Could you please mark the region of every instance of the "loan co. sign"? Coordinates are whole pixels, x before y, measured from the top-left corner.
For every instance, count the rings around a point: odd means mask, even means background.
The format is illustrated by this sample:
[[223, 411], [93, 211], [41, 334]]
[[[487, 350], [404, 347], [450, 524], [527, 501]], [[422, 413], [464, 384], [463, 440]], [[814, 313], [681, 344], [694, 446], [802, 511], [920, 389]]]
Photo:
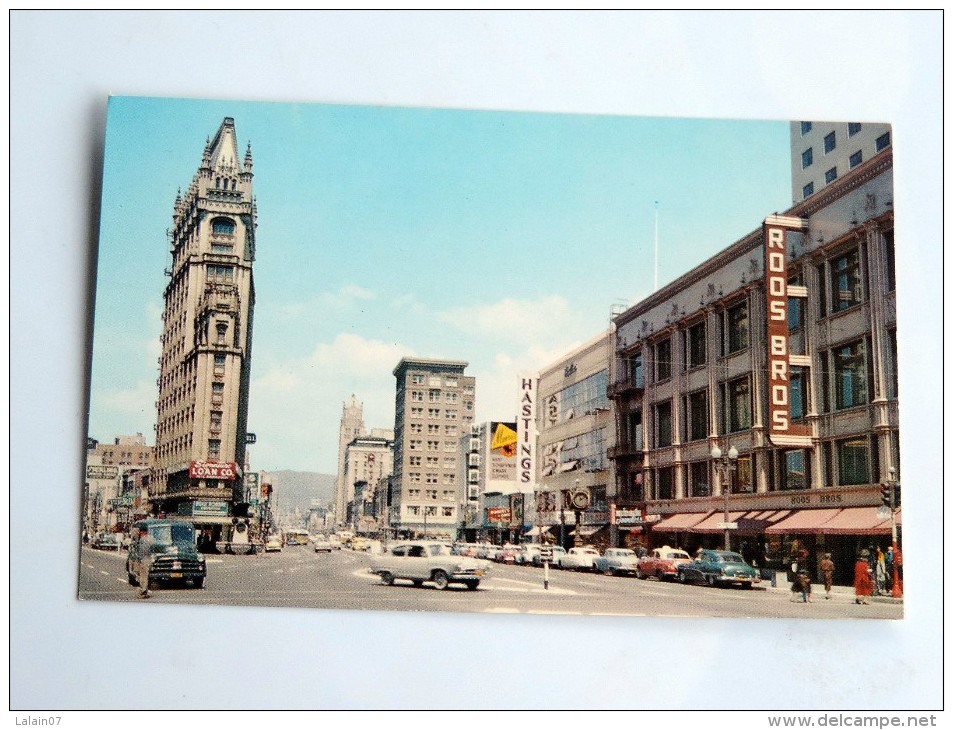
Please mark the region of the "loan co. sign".
[[190, 477], [197, 479], [235, 480], [238, 470], [237, 464], [232, 462], [208, 462], [192, 461], [190, 467]]
[[781, 216], [770, 216], [764, 221], [765, 275], [768, 324], [767, 331], [768, 349], [769, 437], [776, 446], [811, 446], [809, 425], [792, 423], [790, 396], [790, 375], [791, 365], [789, 345], [787, 263], [787, 235], [789, 230], [800, 230], [806, 228], [807, 222], [800, 218]]

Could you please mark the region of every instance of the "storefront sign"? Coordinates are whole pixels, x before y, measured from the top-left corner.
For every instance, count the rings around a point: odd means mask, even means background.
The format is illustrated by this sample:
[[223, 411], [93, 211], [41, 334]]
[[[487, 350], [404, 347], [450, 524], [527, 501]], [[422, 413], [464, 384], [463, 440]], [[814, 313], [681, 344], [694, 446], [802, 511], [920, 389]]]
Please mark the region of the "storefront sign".
[[191, 516], [196, 517], [226, 517], [229, 513], [229, 507], [227, 502], [223, 501], [198, 500], [191, 503]]
[[535, 483], [536, 418], [536, 406], [538, 378], [530, 376], [519, 376], [520, 392], [519, 417], [517, 423], [518, 431], [517, 454], [517, 482], [522, 491], [528, 491]]
[[642, 515], [640, 510], [623, 510], [615, 509], [615, 520], [616, 524], [621, 526], [640, 525], [643, 523]]
[[88, 465], [86, 468], [86, 479], [114, 479], [118, 477], [118, 466], [113, 466]]
[[811, 446], [809, 425], [791, 423], [790, 402], [790, 363], [787, 276], [787, 231], [804, 229], [807, 222], [799, 218], [771, 216], [764, 221], [765, 277], [768, 324], [767, 322], [769, 413], [768, 425], [770, 441], [778, 446]]
[[190, 467], [190, 478], [200, 479], [234, 480], [237, 476], [238, 470], [237, 464], [232, 462], [198, 462], [192, 461]]
[[510, 508], [496, 507], [488, 508], [488, 519], [492, 522], [509, 522], [511, 519], [511, 512]]

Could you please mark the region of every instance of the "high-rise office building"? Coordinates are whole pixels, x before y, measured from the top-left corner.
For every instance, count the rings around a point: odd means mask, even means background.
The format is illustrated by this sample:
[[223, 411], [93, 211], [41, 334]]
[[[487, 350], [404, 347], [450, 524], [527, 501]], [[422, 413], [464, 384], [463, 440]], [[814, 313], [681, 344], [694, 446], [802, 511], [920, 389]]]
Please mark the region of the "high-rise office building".
[[176, 196], [169, 235], [172, 258], [164, 295], [162, 346], [159, 367], [154, 480], [149, 488], [153, 512], [185, 516], [217, 540], [223, 526], [231, 525], [231, 508], [244, 498], [243, 489], [251, 359], [252, 323], [255, 299], [253, 269], [257, 212], [252, 190], [253, 166], [250, 144], [242, 160], [239, 156], [234, 119], [225, 117], [214, 137], [207, 143], [199, 167], [186, 193]]
[[798, 203], [815, 194], [891, 145], [891, 125], [882, 123], [795, 121], [790, 123], [792, 188], [792, 201]]
[[352, 441], [366, 433], [363, 417], [363, 406], [352, 393], [350, 404], [345, 403], [342, 408], [339, 431], [338, 469], [336, 478], [335, 499], [335, 505], [336, 521], [339, 526], [347, 523], [347, 503], [353, 495], [353, 482], [348, 486], [346, 463], [347, 448]]
[[470, 429], [475, 413], [475, 378], [463, 375], [468, 362], [433, 359], [403, 358], [393, 372], [396, 379], [395, 437], [393, 493], [389, 521], [391, 529], [400, 534], [426, 534], [455, 536], [461, 521], [464, 487], [458, 480], [460, 434]]

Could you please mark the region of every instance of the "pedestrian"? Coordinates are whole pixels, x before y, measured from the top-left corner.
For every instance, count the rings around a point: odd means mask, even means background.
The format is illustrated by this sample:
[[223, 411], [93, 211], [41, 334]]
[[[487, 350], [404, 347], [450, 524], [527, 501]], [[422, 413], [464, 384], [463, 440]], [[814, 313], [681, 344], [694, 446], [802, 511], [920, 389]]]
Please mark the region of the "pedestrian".
[[885, 557], [886, 573], [886, 584], [888, 591], [892, 590], [893, 586], [895, 571], [895, 559], [894, 546], [889, 546]]
[[887, 577], [885, 556], [882, 550], [878, 546], [876, 556], [875, 571], [874, 575], [876, 584], [876, 595], [882, 595], [886, 594], [886, 587]]
[[798, 592], [801, 596], [802, 602], [812, 602], [811, 589], [811, 581], [807, 570], [802, 568], [798, 571], [791, 586], [792, 596], [791, 601], [795, 603]]
[[136, 576], [139, 586], [139, 598], [146, 599], [150, 597], [149, 587], [150, 583], [149, 577], [155, 550], [155, 540], [145, 525], [140, 525], [138, 533], [138, 537], [133, 543], [130, 549], [130, 562], [134, 563]]
[[870, 555], [868, 550], [862, 550], [855, 564], [855, 574], [854, 578], [855, 596], [855, 603], [864, 605], [869, 604], [873, 589], [873, 584], [869, 559]]
[[832, 559], [831, 553], [824, 553], [820, 562], [819, 567], [823, 575], [825, 588], [825, 599], [830, 599], [831, 597], [833, 574], [835, 569], [835, 565]]

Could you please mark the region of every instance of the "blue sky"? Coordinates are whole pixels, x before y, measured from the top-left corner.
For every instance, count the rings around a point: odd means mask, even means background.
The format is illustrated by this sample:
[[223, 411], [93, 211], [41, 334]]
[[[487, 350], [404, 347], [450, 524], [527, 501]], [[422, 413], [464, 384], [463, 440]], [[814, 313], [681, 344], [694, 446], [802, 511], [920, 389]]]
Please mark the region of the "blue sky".
[[252, 142], [258, 214], [255, 321], [249, 427], [259, 438], [251, 453], [252, 469], [295, 469], [335, 473], [340, 406], [354, 394], [363, 402], [367, 427], [393, 427], [394, 367], [406, 355], [468, 360], [468, 374], [477, 376], [477, 419], [506, 421], [514, 416], [518, 373], [537, 370], [606, 329], [612, 304], [636, 302], [652, 292], [656, 200], [659, 232], [659, 284], [666, 283], [759, 226], [764, 215], [790, 207], [789, 133], [786, 121], [704, 120], [131, 97], [112, 97], [108, 112], [93, 351], [89, 434], [98, 439], [141, 431], [152, 444], [165, 267], [170, 263], [166, 234], [177, 189], [187, 188], [201, 159], [203, 147], [225, 116], [234, 117], [241, 151]]

